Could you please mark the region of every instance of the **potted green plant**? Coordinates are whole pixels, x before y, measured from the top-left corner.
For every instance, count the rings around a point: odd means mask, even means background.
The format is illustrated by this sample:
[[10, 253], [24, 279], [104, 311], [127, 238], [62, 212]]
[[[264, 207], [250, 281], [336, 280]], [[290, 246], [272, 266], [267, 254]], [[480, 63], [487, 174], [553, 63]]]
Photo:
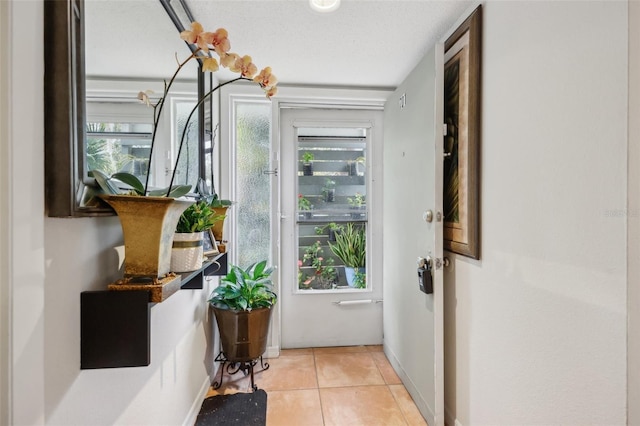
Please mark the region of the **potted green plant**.
[[[349, 286], [355, 286], [355, 276], [356, 272], [364, 273], [366, 258], [366, 235], [364, 227], [356, 226], [352, 223], [347, 223], [343, 230], [336, 235], [336, 243], [329, 242], [329, 246], [332, 252], [342, 261], [345, 266], [345, 275]], [[359, 280], [360, 288], [363, 288], [364, 279]]]
[[155, 103], [151, 101], [148, 91], [138, 93], [138, 99], [153, 108], [153, 126], [146, 179], [144, 184], [134, 175], [127, 173], [119, 173], [109, 176], [95, 169], [92, 174], [103, 193], [100, 197], [115, 210], [120, 219], [123, 230], [125, 244], [124, 281], [149, 279], [156, 281], [170, 273], [171, 245], [172, 237], [181, 214], [193, 202], [174, 199], [192, 191], [191, 185], [173, 185], [178, 167], [175, 167], [167, 189], [155, 190], [149, 189], [149, 180], [158, 126], [169, 92], [179, 73], [189, 61], [195, 59], [201, 62], [202, 72], [215, 72], [222, 66], [239, 75], [237, 78], [221, 83], [203, 95], [196, 103], [186, 121], [178, 147], [175, 163], [177, 166], [184, 143], [189, 122], [194, 114], [213, 92], [226, 85], [241, 80], [250, 81], [259, 85], [270, 99], [277, 91], [277, 79], [271, 72], [270, 66], [263, 69], [259, 72], [249, 55], [242, 56], [230, 52], [230, 44], [227, 31], [221, 28], [213, 32], [205, 32], [201, 24], [193, 22], [190, 30], [183, 31], [179, 36], [187, 43], [194, 46], [190, 55], [184, 61], [178, 61], [177, 69], [169, 81], [165, 81], [164, 92]]
[[331, 222], [323, 226], [316, 226], [315, 231], [316, 235], [323, 235], [327, 231], [328, 241], [333, 242], [337, 241], [335, 235], [343, 229], [343, 225], [340, 225], [334, 222]]
[[323, 187], [322, 190], [325, 202], [334, 202], [335, 200], [335, 187], [336, 183], [334, 180], [330, 179], [326, 179]]
[[[337, 272], [334, 266], [334, 259], [325, 257], [324, 251], [319, 240], [306, 248], [302, 259], [298, 261], [298, 281], [300, 289], [329, 289], [333, 287], [337, 280]], [[305, 267], [311, 267], [311, 274], [307, 275], [301, 269]]]
[[298, 205], [299, 217], [301, 218], [312, 219], [312, 214], [311, 210], [313, 209], [313, 205], [311, 204], [310, 200], [306, 198], [303, 194], [298, 194]]
[[272, 309], [278, 299], [272, 288], [273, 284], [271, 277], [274, 268], [267, 267], [267, 260], [253, 264], [245, 269], [231, 264], [229, 273], [220, 279], [220, 285], [213, 290], [209, 302], [216, 319], [222, 347], [222, 352], [226, 360], [232, 362], [246, 362], [254, 360], [262, 356], [266, 349], [267, 339]]
[[303, 175], [306, 176], [312, 176], [313, 174], [313, 165], [312, 161], [314, 160], [314, 154], [308, 151], [307, 151], [302, 154], [303, 167]]
[[[365, 206], [365, 196], [357, 192], [356, 192], [353, 198], [348, 196], [347, 201], [351, 207], [351, 209], [358, 210], [364, 210]], [[366, 213], [362, 212], [355, 212], [351, 214], [352, 219], [363, 219], [366, 217]]]
[[233, 201], [226, 199], [220, 199], [217, 193], [209, 191], [208, 187], [203, 179], [199, 179], [197, 186], [197, 191], [201, 198], [203, 200], [207, 202], [209, 207], [214, 211], [218, 218], [211, 229], [215, 241], [219, 243], [223, 242], [223, 237], [224, 225], [228, 209], [233, 205]]
[[209, 203], [201, 200], [189, 206], [181, 215], [178, 221], [174, 235], [173, 240], [171, 262], [171, 271], [176, 272], [186, 272], [201, 269], [204, 256], [203, 249], [203, 234], [215, 225], [218, 221], [222, 220], [224, 216], [219, 215], [210, 207]]

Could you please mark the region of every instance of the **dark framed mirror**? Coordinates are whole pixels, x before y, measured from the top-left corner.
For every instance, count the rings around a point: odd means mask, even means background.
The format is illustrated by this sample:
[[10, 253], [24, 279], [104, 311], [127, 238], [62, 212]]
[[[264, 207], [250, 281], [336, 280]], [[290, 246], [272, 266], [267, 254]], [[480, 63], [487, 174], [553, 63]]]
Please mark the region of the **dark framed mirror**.
[[[158, 57], [167, 58], [172, 69], [168, 72], [157, 65], [155, 57], [152, 66], [156, 73], [147, 79], [157, 81], [162, 94], [162, 84], [175, 70], [175, 58], [190, 53], [189, 46], [176, 36], [194, 20], [184, 0], [125, 1], [116, 3], [79, 0], [46, 0], [44, 5], [45, 45], [45, 196], [46, 214], [51, 217], [80, 217], [114, 215], [113, 210], [94, 196], [99, 192], [88, 170], [105, 167], [103, 141], [118, 138], [116, 151], [120, 159], [111, 171], [125, 171], [144, 176], [148, 157], [150, 131], [144, 119], [134, 120], [129, 117], [153, 117], [153, 110], [128, 113], [143, 106], [137, 99], [138, 91], [145, 91], [146, 80], [139, 74], [131, 76], [125, 75], [99, 74], [111, 65], [120, 72], [133, 62], [124, 58], [105, 58], [105, 45], [89, 45], [93, 39], [125, 50], [115, 37], [125, 34], [133, 48], [149, 50], [149, 47], [135, 46], [135, 35], [128, 33], [137, 27], [142, 31], [162, 31], [169, 43], [158, 42]], [[180, 155], [180, 161], [165, 161], [178, 167], [176, 183], [195, 183], [199, 177], [205, 176], [205, 146], [204, 111], [187, 123], [173, 111], [189, 111], [204, 89], [204, 79], [196, 60], [191, 67], [180, 72], [187, 75], [171, 104], [172, 121], [189, 127], [186, 148]], [[121, 19], [103, 25], [110, 33], [102, 33], [98, 37], [89, 32], [104, 24], [95, 19], [87, 25], [87, 14], [91, 7], [109, 7], [124, 16], [129, 15], [138, 20], [151, 20], [150, 25], [128, 25]], [[171, 172], [162, 157], [165, 153], [154, 154], [153, 162], [159, 163], [149, 175], [158, 179]], [[104, 111], [109, 105], [121, 115], [126, 117], [110, 127], [111, 120], [104, 118]], [[111, 89], [105, 89], [105, 80], [127, 89], [126, 101], [117, 97]], [[167, 135], [171, 141], [176, 137]], [[92, 62], [97, 57], [101, 62]], [[100, 21], [105, 18], [102, 11]]]

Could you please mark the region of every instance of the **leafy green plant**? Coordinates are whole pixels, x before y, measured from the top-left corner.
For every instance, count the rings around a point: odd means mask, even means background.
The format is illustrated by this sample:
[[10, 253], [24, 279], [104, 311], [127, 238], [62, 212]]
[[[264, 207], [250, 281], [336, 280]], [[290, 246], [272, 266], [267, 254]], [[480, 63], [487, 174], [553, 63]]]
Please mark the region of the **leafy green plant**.
[[[330, 288], [337, 279], [337, 272], [334, 263], [334, 259], [324, 257], [324, 250], [321, 245], [320, 241], [316, 241], [315, 243], [305, 249], [303, 259], [298, 261], [298, 280], [300, 288], [309, 288], [313, 286], [319, 288]], [[307, 262], [314, 270], [312, 275], [308, 276], [302, 272], [300, 268]], [[315, 285], [311, 284], [315, 282]]]
[[323, 226], [316, 226], [315, 228], [315, 232], [317, 235], [321, 235], [328, 229], [335, 232], [339, 232], [340, 231], [344, 228], [343, 225], [340, 225], [334, 222], [331, 222]]
[[220, 279], [220, 284], [212, 293], [208, 302], [219, 308], [240, 311], [250, 311], [254, 309], [274, 306], [278, 297], [272, 290], [272, 281], [270, 277], [274, 268], [267, 268], [267, 260], [255, 263], [245, 269], [238, 266], [232, 265], [229, 273]]
[[303, 153], [302, 158], [304, 163], [309, 163], [314, 160], [314, 154], [308, 151]]
[[347, 200], [349, 204], [353, 207], [357, 207], [358, 208], [362, 206], [364, 204], [365, 200], [365, 196], [357, 192], [356, 192], [353, 198], [348, 196]]
[[90, 176], [94, 177], [101, 189], [107, 194], [113, 195], [164, 196], [177, 198], [187, 194], [191, 191], [191, 185], [173, 185], [171, 189], [145, 190], [145, 187], [139, 179], [133, 174], [122, 172], [115, 173], [109, 176], [98, 170], [93, 170], [89, 172]]
[[224, 199], [220, 199], [218, 195], [215, 191], [214, 187], [212, 192], [208, 187], [204, 179], [199, 178], [196, 187], [196, 191], [199, 196], [201, 200], [205, 201], [213, 208], [230, 207], [234, 202], [230, 200]]
[[200, 201], [191, 205], [184, 211], [180, 217], [176, 228], [176, 232], [181, 233], [190, 233], [206, 231], [212, 227], [217, 221], [225, 218], [225, 215], [218, 215], [206, 201]]
[[311, 210], [311, 205], [310, 201], [301, 194], [298, 194], [298, 210], [303, 211], [307, 210]]
[[364, 267], [366, 258], [366, 237], [364, 228], [360, 227], [356, 227], [353, 223], [348, 223], [344, 228], [342, 232], [336, 234], [336, 243], [328, 243], [331, 250], [343, 262], [345, 266], [357, 268]]
[[353, 284], [355, 288], [360, 288], [358, 289], [366, 288], [366, 273], [360, 269], [356, 269], [355, 271]]

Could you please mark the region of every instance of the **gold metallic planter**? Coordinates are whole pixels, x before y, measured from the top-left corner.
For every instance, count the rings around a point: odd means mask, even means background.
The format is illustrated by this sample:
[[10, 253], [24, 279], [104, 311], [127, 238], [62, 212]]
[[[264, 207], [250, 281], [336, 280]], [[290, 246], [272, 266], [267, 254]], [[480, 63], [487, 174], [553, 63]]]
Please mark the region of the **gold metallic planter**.
[[272, 307], [254, 309], [250, 311], [236, 311], [227, 309], [223, 309], [212, 306], [215, 316], [220, 334], [222, 350], [226, 360], [233, 362], [242, 362], [254, 360], [262, 356], [266, 349]]
[[[214, 235], [215, 241], [223, 241], [223, 232], [225, 219], [219, 220], [215, 222], [213, 228], [212, 226], [212, 231]], [[213, 207], [212, 209], [215, 211], [216, 215], [226, 215], [228, 208], [226, 205], [225, 207]]]
[[194, 202], [162, 197], [115, 195], [102, 195], [101, 197], [115, 210], [120, 220], [123, 231], [125, 247], [124, 278], [133, 280], [145, 278], [158, 279], [170, 272], [172, 243], [178, 220], [183, 211]]

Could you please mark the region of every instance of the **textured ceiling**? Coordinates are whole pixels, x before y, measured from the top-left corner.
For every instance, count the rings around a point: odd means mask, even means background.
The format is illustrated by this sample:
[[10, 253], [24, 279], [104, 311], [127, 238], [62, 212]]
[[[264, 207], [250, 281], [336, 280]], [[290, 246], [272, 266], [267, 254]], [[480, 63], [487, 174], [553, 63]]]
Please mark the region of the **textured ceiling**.
[[[234, 0], [186, 0], [195, 17], [209, 31], [222, 27], [228, 29], [232, 52], [251, 55], [257, 67], [271, 66], [281, 83], [342, 86], [396, 87], [427, 51], [471, 5], [472, 1], [394, 0], [344, 0], [336, 12], [321, 14], [310, 9], [307, 0], [264, 0], [256, 1]], [[87, 75], [98, 76], [169, 78], [176, 68], [175, 53], [180, 59], [188, 56], [187, 47], [179, 38], [173, 25], [157, 0], [86, 0]], [[220, 80], [228, 80], [231, 75], [221, 72]], [[193, 75], [194, 71], [184, 71], [185, 75]]]

